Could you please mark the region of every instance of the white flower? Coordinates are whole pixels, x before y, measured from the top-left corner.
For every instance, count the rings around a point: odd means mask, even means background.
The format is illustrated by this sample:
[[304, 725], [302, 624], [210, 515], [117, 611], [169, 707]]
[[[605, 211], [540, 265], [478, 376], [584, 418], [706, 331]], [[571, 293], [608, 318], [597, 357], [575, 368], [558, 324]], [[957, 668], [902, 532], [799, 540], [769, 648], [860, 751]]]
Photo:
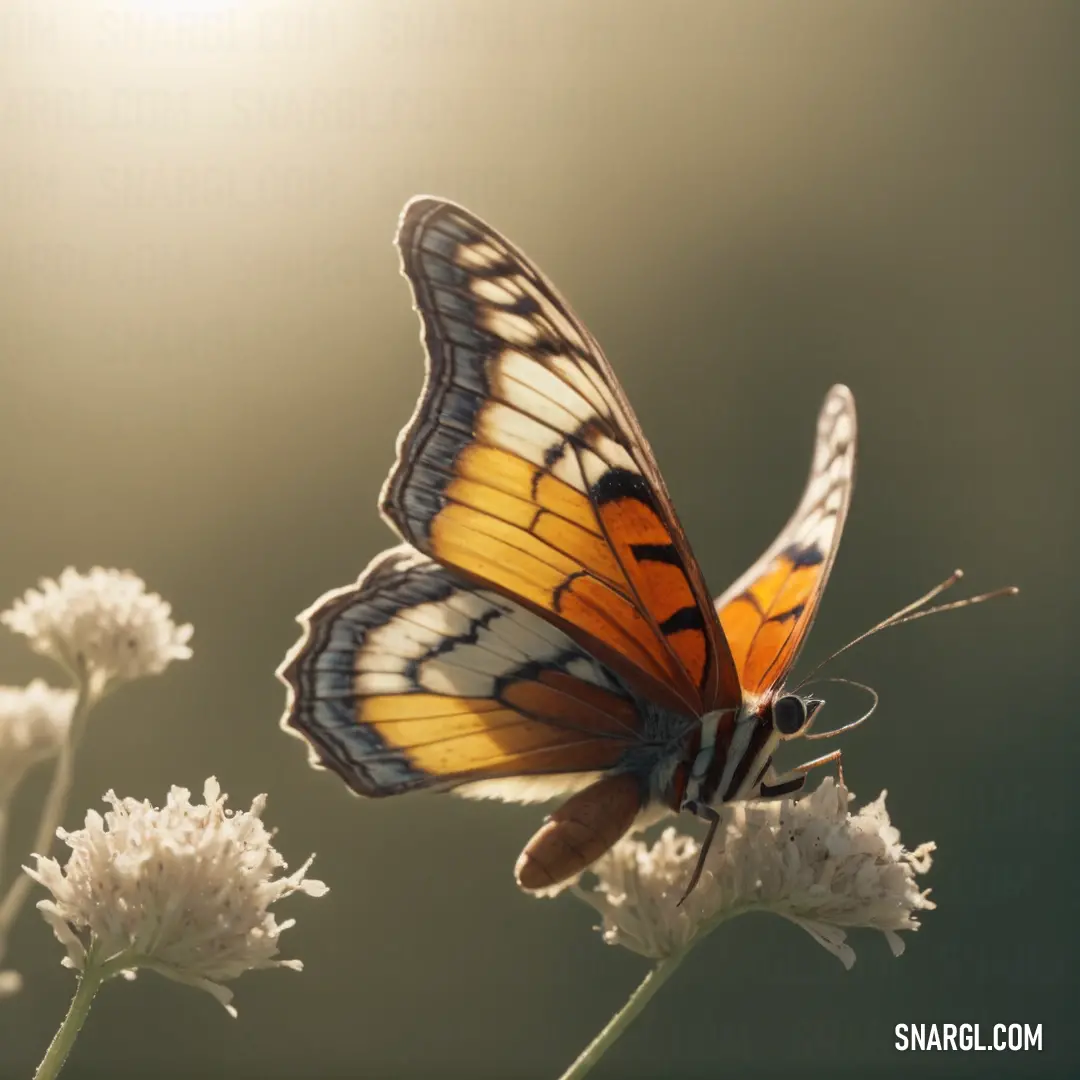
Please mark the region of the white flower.
[[274, 879], [273, 872], [286, 866], [260, 819], [267, 797], [258, 795], [248, 812], [229, 812], [215, 778], [204, 783], [205, 805], [192, 805], [189, 790], [173, 786], [163, 809], [109, 792], [104, 798], [113, 808], [103, 816], [89, 810], [82, 830], [57, 833], [72, 850], [64, 868], [54, 859], [37, 856], [37, 868], [26, 871], [54, 895], [37, 905], [68, 952], [63, 964], [79, 970], [108, 963], [111, 970], [149, 968], [166, 976], [209, 991], [234, 1015], [230, 991], [220, 984], [248, 970], [271, 967], [302, 968], [299, 960], [277, 960], [279, 934], [295, 921], [277, 923], [268, 905], [297, 891], [319, 897], [328, 890], [322, 882], [305, 878], [310, 858], [294, 874]]
[[77, 674], [89, 674], [95, 693], [102, 693], [109, 684], [162, 672], [171, 661], [191, 657], [187, 643], [193, 633], [191, 624], [176, 626], [171, 617], [171, 607], [157, 594], [147, 594], [145, 583], [131, 572], [96, 567], [84, 576], [69, 566], [60, 574], [59, 581], [41, 579], [40, 590], [31, 589], [0, 616], [0, 620], [13, 631], [29, 638], [32, 649], [57, 661]]
[[76, 696], [74, 691], [49, 688], [43, 680], [37, 679], [24, 688], [0, 686], [0, 808], [4, 805], [30, 768], [36, 764], [57, 754], [68, 734]]
[[604, 939], [655, 959], [674, 955], [724, 919], [753, 910], [771, 911], [799, 924], [849, 968], [856, 959], [843, 927], [867, 927], [882, 930], [896, 956], [904, 950], [897, 931], [918, 929], [917, 911], [935, 907], [914, 879], [930, 868], [933, 842], [906, 851], [885, 810], [885, 793], [853, 815], [846, 809], [853, 796], [829, 777], [811, 794], [802, 798], [729, 804], [722, 809], [723, 818], [697, 887], [681, 906], [677, 906], [697, 860], [700, 844], [669, 827], [652, 847], [637, 838], [626, 837], [590, 868], [585, 878], [596, 878], [588, 887], [579, 880], [572, 890], [602, 913]]

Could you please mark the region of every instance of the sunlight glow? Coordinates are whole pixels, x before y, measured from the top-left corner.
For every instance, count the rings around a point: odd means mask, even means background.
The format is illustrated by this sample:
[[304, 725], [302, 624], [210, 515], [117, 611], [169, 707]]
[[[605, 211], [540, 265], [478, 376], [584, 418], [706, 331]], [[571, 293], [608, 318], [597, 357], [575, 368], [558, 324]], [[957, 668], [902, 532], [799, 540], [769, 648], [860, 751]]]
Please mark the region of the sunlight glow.
[[239, 0], [127, 0], [126, 6], [132, 9], [151, 12], [158, 11], [173, 16], [181, 16], [188, 13], [207, 13], [224, 10], [237, 6]]

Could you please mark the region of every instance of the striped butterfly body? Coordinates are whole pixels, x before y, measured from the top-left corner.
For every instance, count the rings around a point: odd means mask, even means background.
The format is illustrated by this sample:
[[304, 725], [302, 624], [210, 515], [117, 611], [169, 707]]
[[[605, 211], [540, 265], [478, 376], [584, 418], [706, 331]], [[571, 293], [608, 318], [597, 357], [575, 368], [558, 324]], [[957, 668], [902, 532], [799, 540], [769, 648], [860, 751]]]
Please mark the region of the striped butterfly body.
[[810, 767], [837, 758], [835, 752], [780, 777], [771, 765], [778, 744], [806, 733], [820, 702], [784, 691], [784, 683], [812, 623], [837, 549], [853, 485], [856, 429], [853, 397], [844, 386], [832, 387], [821, 410], [808, 485], [795, 513], [764, 555], [716, 601], [711, 600], [646, 439], [613, 370], [592, 336], [537, 267], [500, 234], [460, 206], [422, 197], [406, 205], [396, 240], [423, 327], [428, 376], [414, 415], [399, 439], [398, 458], [381, 495], [381, 511], [405, 542], [377, 556], [355, 584], [326, 594], [300, 617], [306, 631], [279, 671], [290, 693], [283, 725], [309, 740], [316, 762], [337, 771], [356, 793], [376, 797], [423, 789], [528, 802], [567, 797], [525, 848], [515, 871], [521, 887], [539, 890], [586, 869], [635, 823], [665, 811], [688, 810], [716, 823], [716, 803], [798, 790]]

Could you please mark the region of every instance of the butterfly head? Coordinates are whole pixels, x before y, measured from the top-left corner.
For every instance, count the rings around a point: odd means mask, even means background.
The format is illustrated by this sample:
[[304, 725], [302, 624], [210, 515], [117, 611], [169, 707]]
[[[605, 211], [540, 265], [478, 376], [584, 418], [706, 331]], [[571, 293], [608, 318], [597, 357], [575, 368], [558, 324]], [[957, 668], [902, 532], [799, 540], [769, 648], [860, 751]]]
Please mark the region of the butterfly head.
[[794, 693], [786, 693], [776, 697], [769, 706], [773, 729], [781, 739], [786, 740], [801, 737], [809, 731], [816, 713], [824, 703], [820, 698], [804, 697]]

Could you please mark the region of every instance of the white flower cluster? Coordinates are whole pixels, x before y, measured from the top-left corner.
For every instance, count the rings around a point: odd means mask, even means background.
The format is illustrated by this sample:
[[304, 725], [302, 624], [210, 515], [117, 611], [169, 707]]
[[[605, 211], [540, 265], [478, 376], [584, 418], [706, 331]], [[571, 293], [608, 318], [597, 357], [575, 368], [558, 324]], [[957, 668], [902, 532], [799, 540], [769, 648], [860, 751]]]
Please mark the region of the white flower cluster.
[[147, 593], [145, 583], [131, 572], [96, 567], [84, 575], [69, 567], [59, 575], [59, 580], [41, 579], [39, 590], [31, 589], [0, 616], [0, 620], [14, 632], [26, 636], [34, 650], [55, 660], [77, 675], [89, 675], [95, 693], [103, 693], [111, 684], [163, 671], [171, 661], [190, 658], [191, 624], [176, 625], [171, 618], [171, 607], [157, 594]]
[[846, 809], [853, 796], [829, 777], [813, 793], [802, 798], [729, 804], [721, 811], [724, 815], [698, 885], [682, 905], [677, 906], [698, 858], [699, 843], [669, 827], [652, 847], [633, 837], [623, 838], [572, 889], [602, 914], [604, 939], [651, 958], [670, 957], [725, 919], [753, 910], [772, 911], [798, 924], [850, 968], [856, 957], [843, 928], [866, 927], [883, 931], [895, 955], [904, 949], [897, 931], [918, 929], [917, 911], [935, 907], [915, 879], [930, 868], [934, 843], [924, 843], [911, 852], [904, 848], [885, 808], [885, 792], [853, 815]]
[[230, 991], [220, 984], [248, 970], [271, 967], [302, 968], [299, 960], [277, 960], [279, 934], [294, 922], [277, 923], [267, 907], [296, 891], [319, 897], [328, 890], [322, 882], [305, 878], [311, 858], [293, 874], [275, 879], [272, 873], [286, 866], [261, 818], [266, 796], [257, 796], [248, 812], [228, 812], [217, 781], [211, 777], [204, 786], [204, 804], [192, 804], [189, 790], [173, 786], [163, 809], [155, 809], [149, 802], [118, 798], [111, 790], [104, 798], [113, 808], [103, 816], [89, 810], [82, 830], [58, 833], [72, 850], [66, 865], [37, 855], [37, 868], [27, 872], [54, 895], [37, 905], [68, 952], [64, 965], [82, 970], [90, 963], [125, 969], [148, 968], [211, 993], [234, 1015]]
[[56, 755], [67, 736], [76, 699], [75, 691], [50, 688], [43, 680], [37, 679], [24, 688], [0, 686], [0, 809], [5, 805], [27, 772], [36, 764]]

